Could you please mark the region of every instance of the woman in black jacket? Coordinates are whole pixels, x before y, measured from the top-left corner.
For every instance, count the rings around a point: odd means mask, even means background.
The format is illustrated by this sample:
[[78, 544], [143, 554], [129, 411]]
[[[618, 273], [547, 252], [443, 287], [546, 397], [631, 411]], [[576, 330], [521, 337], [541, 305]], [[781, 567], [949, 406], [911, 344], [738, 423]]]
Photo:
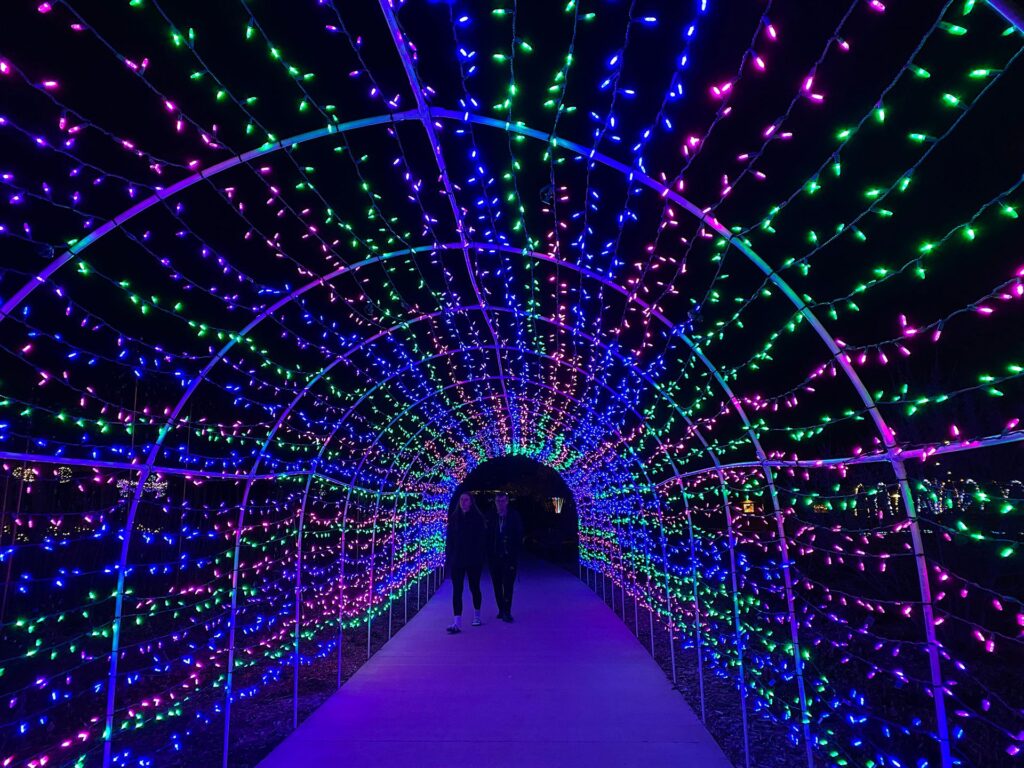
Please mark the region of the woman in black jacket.
[[468, 577], [474, 610], [473, 626], [480, 626], [482, 622], [480, 616], [482, 597], [480, 586], [480, 578], [486, 555], [487, 526], [485, 517], [469, 493], [462, 493], [457, 504], [449, 514], [447, 530], [446, 555], [453, 586], [453, 622], [446, 630], [451, 634], [460, 633], [463, 608], [463, 580]]

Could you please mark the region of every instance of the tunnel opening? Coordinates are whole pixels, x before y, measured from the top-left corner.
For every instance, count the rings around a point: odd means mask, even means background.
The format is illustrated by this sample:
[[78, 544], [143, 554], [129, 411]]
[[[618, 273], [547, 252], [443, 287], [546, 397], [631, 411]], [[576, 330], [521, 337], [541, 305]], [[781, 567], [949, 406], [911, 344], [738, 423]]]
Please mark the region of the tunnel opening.
[[489, 459], [474, 467], [458, 486], [452, 497], [451, 505], [457, 503], [458, 496], [464, 492], [471, 493], [489, 518], [494, 514], [494, 497], [501, 492], [508, 495], [511, 507], [519, 513], [524, 527], [524, 553], [547, 560], [573, 570], [578, 566], [579, 554], [578, 517], [575, 496], [560, 474], [549, 466], [533, 458], [522, 456], [503, 456]]

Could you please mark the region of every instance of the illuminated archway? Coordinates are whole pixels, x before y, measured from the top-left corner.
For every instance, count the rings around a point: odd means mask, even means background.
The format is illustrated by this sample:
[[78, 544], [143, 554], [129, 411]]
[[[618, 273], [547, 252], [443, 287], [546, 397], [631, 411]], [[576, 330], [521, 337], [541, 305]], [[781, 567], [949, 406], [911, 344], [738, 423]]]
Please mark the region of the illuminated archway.
[[[871, 1], [798, 13], [780, 3], [728, 10], [706, 0], [641, 15], [577, 3], [541, 11], [386, 2], [355, 9], [319, 2], [286, 18], [242, 1], [234, 11], [243, 41], [210, 45], [211, 20], [152, 3], [132, 4], [138, 38], [66, 0], [5, 23], [25, 40], [1, 40], [0, 81], [20, 93], [0, 123], [11, 166], [0, 177], [10, 193], [0, 229], [12, 257], [0, 284], [5, 366], [0, 444], [5, 477], [0, 543], [8, 568], [0, 620], [14, 613], [8, 697], [26, 711], [8, 761], [147, 760], [145, 740], [188, 712], [217, 738], [225, 766], [231, 753], [231, 706], [290, 674], [295, 722], [305, 662], [339, 652], [345, 631], [372, 623], [385, 602], [440, 565], [441, 502], [457, 480], [487, 459], [513, 455], [554, 465], [579, 498], [582, 565], [651, 607], [669, 637], [668, 650], [695, 647], [703, 713], [704, 672], [736, 681], [743, 759], [752, 765], [747, 718], [756, 715], [799, 746], [809, 766], [927, 760], [943, 767], [1019, 754], [1019, 718], [979, 654], [1014, 659], [1013, 620], [1024, 596], [1006, 593], [978, 562], [1013, 563], [1021, 543], [1002, 522], [1016, 513], [1021, 363], [1012, 360], [1024, 274], [1012, 249], [1024, 175], [1011, 176], [1013, 148], [992, 105], [1020, 83], [1019, 14], [1013, 3], [942, 3], [909, 9]], [[74, 63], [24, 49], [33, 36], [73, 35], [66, 54], [115, 68], [87, 81]], [[44, 702], [29, 680], [44, 656], [65, 680]], [[969, 454], [991, 456], [991, 478], [957, 473]], [[116, 82], [138, 110], [108, 103], [97, 82]], [[53, 610], [25, 617], [46, 583]], [[543, 19], [545, 46], [527, 41]], [[892, 699], [895, 722], [874, 709]], [[983, 241], [983, 257], [960, 252]]]

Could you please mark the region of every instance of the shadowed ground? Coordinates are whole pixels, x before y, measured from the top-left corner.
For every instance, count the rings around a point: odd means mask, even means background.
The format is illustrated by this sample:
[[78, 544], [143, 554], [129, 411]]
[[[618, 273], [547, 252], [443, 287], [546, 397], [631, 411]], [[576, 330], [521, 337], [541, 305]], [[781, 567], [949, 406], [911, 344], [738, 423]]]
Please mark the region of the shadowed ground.
[[260, 768], [283, 768], [297, 765], [444, 768], [463, 766], [656, 767], [728, 768], [730, 764], [682, 698], [623, 623], [573, 575], [545, 564], [529, 562], [522, 567], [514, 603], [515, 624], [496, 621], [493, 594], [484, 579], [484, 627], [470, 627], [471, 610], [467, 610], [463, 634], [448, 637], [443, 628], [451, 621], [451, 584], [447, 582], [422, 611], [260, 764]]

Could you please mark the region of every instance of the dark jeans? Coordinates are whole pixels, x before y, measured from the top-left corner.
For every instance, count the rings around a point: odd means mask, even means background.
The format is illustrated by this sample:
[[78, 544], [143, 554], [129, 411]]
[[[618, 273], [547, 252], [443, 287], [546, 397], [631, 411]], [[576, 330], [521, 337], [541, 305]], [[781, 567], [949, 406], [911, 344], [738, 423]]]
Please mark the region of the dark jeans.
[[453, 614], [461, 617], [463, 610], [463, 588], [464, 578], [468, 576], [469, 587], [472, 595], [474, 609], [479, 610], [482, 604], [482, 595], [480, 587], [480, 581], [482, 570], [482, 563], [465, 566], [450, 566], [450, 572], [453, 585]]
[[490, 563], [490, 570], [497, 606], [500, 613], [511, 614], [511, 608], [514, 585], [517, 573], [517, 564], [514, 560], [507, 558], [493, 558]]

